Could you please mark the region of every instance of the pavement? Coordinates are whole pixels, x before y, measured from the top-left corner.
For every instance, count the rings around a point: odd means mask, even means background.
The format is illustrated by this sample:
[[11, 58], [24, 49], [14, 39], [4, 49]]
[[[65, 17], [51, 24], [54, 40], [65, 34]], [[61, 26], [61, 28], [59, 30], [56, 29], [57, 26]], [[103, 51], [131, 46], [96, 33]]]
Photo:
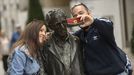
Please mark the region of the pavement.
[[1, 59], [2, 58], [0, 54], [0, 75], [4, 75], [3, 63]]

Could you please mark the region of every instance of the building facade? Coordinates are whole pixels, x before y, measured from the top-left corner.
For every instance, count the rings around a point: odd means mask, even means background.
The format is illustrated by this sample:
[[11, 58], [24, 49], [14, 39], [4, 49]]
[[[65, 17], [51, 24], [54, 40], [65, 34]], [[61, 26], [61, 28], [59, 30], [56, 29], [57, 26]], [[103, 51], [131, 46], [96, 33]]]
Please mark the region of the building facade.
[[20, 1], [22, 0], [0, 0], [0, 21], [1, 31], [7, 32], [6, 33], [6, 34], [10, 39], [12, 32], [16, 31], [15, 30], [15, 26], [18, 25], [23, 26], [23, 23], [20, 21], [22, 21], [27, 17], [23, 16], [23, 13], [25, 13], [25, 10], [24, 12], [22, 8], [26, 7], [25, 6], [21, 7], [21, 2], [24, 6], [26, 4], [22, 1], [24, 0]]

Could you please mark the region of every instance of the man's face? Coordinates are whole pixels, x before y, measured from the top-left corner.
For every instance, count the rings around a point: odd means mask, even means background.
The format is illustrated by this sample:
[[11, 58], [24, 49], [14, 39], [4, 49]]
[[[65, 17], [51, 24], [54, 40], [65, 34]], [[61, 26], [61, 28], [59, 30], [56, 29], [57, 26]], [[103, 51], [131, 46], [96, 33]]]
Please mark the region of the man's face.
[[17, 32], [21, 33], [21, 27], [18, 27], [16, 28]]
[[85, 9], [85, 7], [81, 5], [77, 6], [75, 6], [72, 11], [73, 18], [74, 17], [75, 17], [83, 15], [89, 15], [89, 11]]

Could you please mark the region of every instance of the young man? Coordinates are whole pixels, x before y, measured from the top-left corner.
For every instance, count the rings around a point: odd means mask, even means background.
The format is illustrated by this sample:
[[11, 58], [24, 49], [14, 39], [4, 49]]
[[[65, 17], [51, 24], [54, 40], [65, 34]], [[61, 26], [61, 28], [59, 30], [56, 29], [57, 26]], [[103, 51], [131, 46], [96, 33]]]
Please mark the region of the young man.
[[131, 66], [129, 61], [127, 61], [127, 58], [125, 53], [120, 50], [121, 49], [117, 47], [114, 36], [113, 29], [113, 23], [111, 21], [102, 19], [97, 19], [93, 18], [93, 17], [90, 11], [87, 7], [87, 6], [82, 3], [75, 5], [71, 8], [71, 10], [73, 17], [80, 17], [82, 24], [80, 25], [81, 29], [74, 34], [79, 37], [83, 44], [84, 50], [84, 59], [85, 65], [86, 75], [127, 75], [131, 74], [128, 68], [128, 67], [130, 68]]
[[48, 75], [85, 75], [83, 74], [83, 70], [82, 65], [83, 67], [82, 60], [81, 49], [78, 37], [72, 35], [67, 32], [67, 25], [66, 16], [62, 9], [56, 9], [58, 10], [53, 10], [48, 12], [46, 16], [46, 20], [48, 27], [49, 28], [53, 31], [52, 35], [49, 39], [48, 43], [49, 47], [43, 50], [46, 52], [44, 53], [46, 57], [46, 62], [45, 67], [46, 65], [46, 71]]

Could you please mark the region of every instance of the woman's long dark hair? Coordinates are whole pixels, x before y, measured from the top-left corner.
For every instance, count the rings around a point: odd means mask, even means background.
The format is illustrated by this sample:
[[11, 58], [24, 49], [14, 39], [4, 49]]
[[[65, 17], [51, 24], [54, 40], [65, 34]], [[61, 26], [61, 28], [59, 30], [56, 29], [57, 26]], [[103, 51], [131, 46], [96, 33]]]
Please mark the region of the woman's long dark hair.
[[27, 25], [25, 29], [22, 33], [20, 37], [17, 41], [13, 46], [12, 49], [16, 48], [14, 47], [20, 46], [20, 47], [24, 45], [25, 44], [28, 48], [29, 52], [32, 57], [35, 57], [37, 55], [38, 51], [36, 50], [39, 50], [40, 45], [39, 40], [39, 34], [40, 28], [44, 25], [45, 25], [43, 21], [39, 20], [34, 20], [32, 21], [28, 24]]

